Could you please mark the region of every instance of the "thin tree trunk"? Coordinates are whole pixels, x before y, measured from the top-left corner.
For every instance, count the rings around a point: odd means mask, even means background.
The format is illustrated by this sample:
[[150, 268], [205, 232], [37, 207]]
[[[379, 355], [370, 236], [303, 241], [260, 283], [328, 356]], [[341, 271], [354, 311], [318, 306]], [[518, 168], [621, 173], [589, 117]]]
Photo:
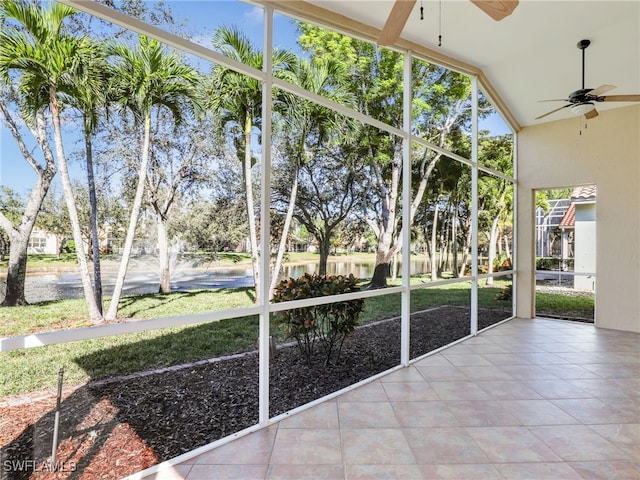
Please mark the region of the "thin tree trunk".
[[298, 185], [298, 168], [296, 164], [291, 190], [288, 207], [279, 246], [270, 284], [269, 298], [271, 298], [273, 292], [278, 282], [282, 261], [286, 248], [286, 244], [288, 236], [288, 233], [293, 215], [297, 195]]
[[97, 221], [97, 203], [94, 174], [92, 150], [92, 142], [90, 133], [85, 133], [85, 140], [86, 160], [88, 187], [90, 206], [90, 221], [94, 285], [94, 292], [96, 304], [101, 315], [103, 314], [103, 306], [102, 289], [99, 239]]
[[60, 123], [59, 111], [57, 103], [55, 90], [51, 88], [50, 95], [50, 105], [52, 116], [54, 131], [54, 138], [64, 195], [72, 228], [73, 236], [76, 246], [76, 255], [78, 260], [81, 280], [83, 287], [84, 294], [88, 309], [91, 323], [99, 323], [103, 321], [103, 317], [98, 308], [94, 294], [93, 287], [90, 277], [88, 264], [84, 250], [84, 245], [71, 182], [67, 166], [62, 139], [62, 135]]
[[170, 272], [169, 249], [168, 235], [166, 219], [159, 214], [156, 214], [157, 231], [158, 239], [159, 261], [159, 277], [160, 281], [159, 286], [159, 293], [166, 293], [170, 292]]
[[431, 276], [431, 281], [437, 281], [437, 276], [438, 272], [436, 255], [437, 249], [437, 233], [438, 211], [439, 205], [437, 201], [436, 201], [433, 220], [432, 224], [431, 239], [431, 256], [430, 260]]
[[136, 192], [130, 216], [128, 229], [123, 248], [122, 256], [117, 277], [109, 307], [106, 317], [107, 321], [116, 319], [119, 306], [119, 302], [122, 292], [132, 249], [138, 219], [142, 204], [149, 158], [151, 130], [151, 117], [147, 116], [144, 122], [144, 135], [143, 150], [141, 159], [141, 163], [138, 174], [139, 175]]
[[[259, 256], [258, 250], [257, 231], [255, 218], [251, 169], [251, 115], [246, 115], [244, 131], [245, 139], [244, 166], [245, 186], [246, 196], [247, 212], [249, 227], [249, 233], [252, 265], [255, 287], [255, 300], [257, 304], [260, 299]], [[270, 252], [262, 252], [263, 255], [268, 255]]]
[[[489, 246], [488, 257], [488, 268], [487, 273], [491, 275], [494, 271], [494, 266], [493, 264], [496, 256], [496, 252], [498, 232], [498, 228], [499, 216], [496, 216], [493, 220], [490, 232]], [[494, 281], [493, 277], [488, 277], [485, 285], [493, 285]]]

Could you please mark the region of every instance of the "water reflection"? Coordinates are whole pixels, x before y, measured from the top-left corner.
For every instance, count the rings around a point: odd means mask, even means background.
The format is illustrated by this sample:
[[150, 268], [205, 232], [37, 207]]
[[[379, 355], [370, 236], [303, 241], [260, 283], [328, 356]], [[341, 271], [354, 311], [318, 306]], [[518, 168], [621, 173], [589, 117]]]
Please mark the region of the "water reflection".
[[[250, 268], [201, 269], [185, 267], [179, 267], [172, 272], [171, 289], [175, 291], [205, 289], [248, 287], [253, 286], [253, 276]], [[79, 273], [64, 273], [60, 274], [35, 274], [26, 276], [25, 291], [27, 301], [31, 303], [60, 299], [83, 298], [83, 292]], [[157, 293], [159, 285], [159, 277], [158, 272], [151, 270], [136, 270], [128, 273], [123, 290], [123, 295]], [[352, 275], [361, 278], [371, 278], [374, 268], [374, 262], [352, 261], [336, 261], [327, 263], [327, 274]], [[284, 266], [281, 278], [297, 278], [305, 273], [317, 273], [319, 268], [317, 262]], [[112, 294], [115, 281], [115, 274], [104, 273], [103, 278], [103, 290], [106, 297]], [[411, 264], [411, 275], [426, 273], [427, 263], [423, 259], [412, 259]]]

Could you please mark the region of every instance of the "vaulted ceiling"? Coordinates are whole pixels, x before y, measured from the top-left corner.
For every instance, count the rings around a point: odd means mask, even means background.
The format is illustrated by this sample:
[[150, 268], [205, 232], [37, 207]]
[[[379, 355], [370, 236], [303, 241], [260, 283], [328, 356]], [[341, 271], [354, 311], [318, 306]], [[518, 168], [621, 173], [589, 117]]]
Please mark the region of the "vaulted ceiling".
[[[573, 0], [557, 1], [521, 0], [513, 14], [498, 22], [492, 19], [468, 0], [417, 0], [400, 39], [412, 42], [479, 68], [484, 74], [519, 125], [523, 126], [575, 116], [568, 108], [540, 120], [534, 120], [538, 116], [564, 103], [539, 103], [539, 100], [567, 98], [570, 93], [582, 87], [581, 52], [576, 45], [581, 39], [589, 39], [591, 44], [586, 51], [585, 88], [595, 88], [605, 83], [618, 87], [607, 94], [640, 94], [640, 1], [591, 1]], [[309, 4], [326, 9], [377, 29], [382, 29], [393, 6], [394, 0], [308, 0]], [[598, 110], [627, 106], [629, 103], [597, 103]], [[424, 20], [420, 19], [420, 5], [424, 7]], [[438, 37], [441, 32], [443, 45], [438, 46]]]

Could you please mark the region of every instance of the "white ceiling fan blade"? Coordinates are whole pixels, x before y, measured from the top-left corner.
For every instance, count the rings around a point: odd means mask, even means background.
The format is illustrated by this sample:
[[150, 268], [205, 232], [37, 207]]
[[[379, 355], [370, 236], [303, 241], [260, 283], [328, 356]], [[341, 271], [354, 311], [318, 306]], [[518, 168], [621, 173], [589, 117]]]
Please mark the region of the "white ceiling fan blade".
[[499, 21], [513, 13], [519, 2], [518, 0], [469, 0], [475, 5], [492, 18], [497, 21]]
[[396, 0], [389, 15], [381, 33], [378, 39], [378, 44], [384, 46], [393, 44], [399, 37], [415, 5], [417, 0]]
[[558, 111], [571, 106], [571, 104], [569, 104], [550, 111], [542, 115], [535, 118], [535, 120], [541, 119]]
[[603, 94], [604, 93], [616, 88], [615, 86], [611, 85], [606, 85], [606, 84], [598, 87], [588, 92], [588, 95], [599, 96]]

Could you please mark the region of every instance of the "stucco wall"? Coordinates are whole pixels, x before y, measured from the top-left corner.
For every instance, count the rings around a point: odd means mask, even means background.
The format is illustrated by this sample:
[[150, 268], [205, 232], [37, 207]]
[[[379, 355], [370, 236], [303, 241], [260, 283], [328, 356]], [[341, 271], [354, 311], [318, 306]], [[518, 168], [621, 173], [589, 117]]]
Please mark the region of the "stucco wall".
[[534, 229], [533, 220], [534, 190], [596, 184], [598, 189], [597, 205], [596, 260], [597, 273], [596, 324], [601, 327], [640, 332], [640, 105], [600, 112], [600, 116], [588, 122], [588, 129], [576, 118], [526, 127], [518, 135], [518, 245], [518, 289], [516, 301], [516, 314], [522, 318], [531, 318], [534, 313]]

